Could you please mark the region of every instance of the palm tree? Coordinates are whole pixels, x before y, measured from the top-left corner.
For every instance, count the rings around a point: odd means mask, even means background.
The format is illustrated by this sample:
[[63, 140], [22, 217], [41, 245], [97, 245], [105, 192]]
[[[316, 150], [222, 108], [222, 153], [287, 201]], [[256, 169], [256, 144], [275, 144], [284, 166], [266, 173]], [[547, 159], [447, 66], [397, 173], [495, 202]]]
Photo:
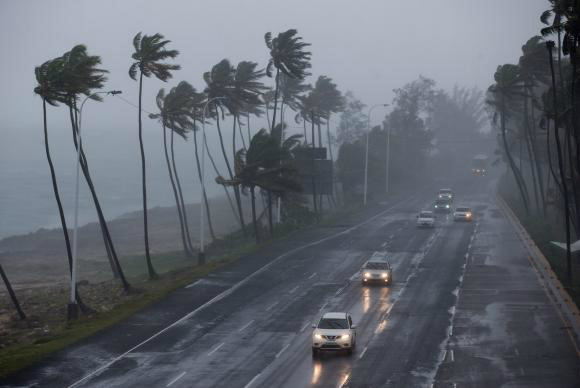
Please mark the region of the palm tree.
[[526, 212], [529, 212], [528, 198], [529, 198], [526, 185], [520, 171], [514, 161], [511, 153], [507, 138], [507, 127], [506, 125], [507, 119], [514, 108], [514, 101], [518, 101], [522, 96], [521, 76], [517, 65], [507, 64], [499, 66], [494, 76], [495, 84], [489, 87], [488, 91], [491, 97], [487, 102], [490, 106], [494, 108], [500, 117], [500, 123], [504, 152], [508, 160], [511, 169], [514, 175]]
[[552, 89], [553, 105], [552, 110], [554, 117], [554, 131], [556, 143], [560, 176], [560, 182], [562, 186], [562, 190], [564, 199], [564, 206], [566, 238], [566, 251], [567, 273], [568, 278], [571, 285], [572, 277], [571, 239], [570, 222], [570, 208], [569, 203], [567, 181], [562, 154], [562, 148], [559, 133], [559, 127], [558, 104], [556, 89], [556, 80], [553, 62], [553, 49], [555, 45], [553, 41], [547, 41], [546, 46], [548, 50], [550, 64], [552, 84]]
[[[149, 117], [153, 119], [158, 119], [162, 126], [163, 130], [163, 136], [164, 152], [167, 166], [176, 204], [180, 225], [183, 246], [186, 256], [193, 257], [193, 249], [188, 227], [187, 215], [180, 184], [175, 163], [173, 141], [175, 133], [185, 139], [188, 131], [192, 129], [193, 125], [193, 112], [191, 108], [192, 100], [193, 87], [183, 80], [166, 95], [164, 89], [161, 88], [156, 98], [156, 102], [159, 110], [159, 114], [151, 114]], [[171, 129], [171, 156], [172, 162], [170, 165], [167, 143], [167, 128]]]
[[298, 143], [294, 136], [289, 138], [286, 147], [281, 147], [278, 138], [268, 133], [264, 128], [253, 136], [247, 150], [238, 150], [235, 158], [236, 174], [234, 179], [227, 180], [220, 176], [216, 177], [216, 182], [223, 185], [238, 186], [250, 190], [252, 206], [252, 215], [256, 242], [260, 243], [260, 238], [256, 214], [255, 197], [255, 188], [258, 187], [267, 191], [281, 193], [289, 191], [298, 192], [302, 190], [301, 186], [294, 177], [294, 170], [284, 162], [280, 164], [280, 160], [287, 160], [291, 157], [290, 150]]
[[138, 126], [141, 157], [143, 210], [144, 224], [145, 255], [149, 278], [154, 280], [157, 276], [151, 261], [149, 245], [147, 210], [146, 169], [144, 148], [142, 134], [142, 100], [143, 76], [148, 77], [154, 76], [162, 81], [166, 81], [172, 77], [172, 71], [179, 70], [179, 65], [165, 63], [161, 62], [168, 59], [173, 59], [180, 53], [176, 50], [168, 50], [164, 47], [171, 41], [164, 40], [164, 36], [158, 33], [151, 36], [144, 35], [140, 32], [133, 38], [133, 44], [135, 51], [132, 55], [132, 58], [135, 62], [129, 67], [129, 75], [133, 80], [137, 80], [137, 72], [139, 72], [139, 87]]
[[65, 102], [69, 109], [69, 114], [72, 130], [73, 142], [76, 148], [80, 153], [80, 166], [90, 191], [95, 206], [107, 253], [113, 273], [119, 276], [125, 291], [130, 291], [130, 286], [124, 275], [96, 192], [89, 170], [88, 162], [82, 144], [77, 144], [78, 130], [79, 132], [77, 102], [80, 95], [85, 95], [97, 101], [102, 100], [92, 90], [101, 88], [106, 80], [104, 75], [108, 72], [97, 67], [101, 62], [100, 56], [89, 56], [86, 47], [82, 45], [76, 45], [71, 51], [67, 52], [57, 61], [61, 63], [58, 78], [57, 88], [61, 94], [65, 95]]
[[2, 277], [2, 279], [6, 287], [13, 304], [21, 320], [25, 320], [26, 316], [20, 305], [20, 304], [5, 272], [1, 265], [0, 266], [0, 277]]
[[291, 78], [302, 79], [309, 75], [308, 70], [311, 66], [310, 61], [311, 53], [305, 50], [310, 44], [303, 42], [301, 37], [297, 36], [297, 30], [290, 29], [284, 32], [279, 33], [277, 37], [272, 39], [271, 31], [265, 34], [265, 42], [267, 47], [270, 51], [270, 58], [266, 69], [266, 73], [269, 77], [273, 77], [273, 68], [276, 68], [275, 80], [274, 105], [271, 129], [275, 128], [276, 120], [276, 114], [279, 90], [280, 72]]
[[300, 97], [310, 90], [311, 86], [307, 84], [304, 84], [302, 79], [294, 78], [288, 76], [282, 73], [279, 78], [280, 90], [279, 92], [281, 97], [280, 106], [280, 121], [284, 123], [284, 107], [286, 106], [296, 112], [298, 112], [300, 108]]

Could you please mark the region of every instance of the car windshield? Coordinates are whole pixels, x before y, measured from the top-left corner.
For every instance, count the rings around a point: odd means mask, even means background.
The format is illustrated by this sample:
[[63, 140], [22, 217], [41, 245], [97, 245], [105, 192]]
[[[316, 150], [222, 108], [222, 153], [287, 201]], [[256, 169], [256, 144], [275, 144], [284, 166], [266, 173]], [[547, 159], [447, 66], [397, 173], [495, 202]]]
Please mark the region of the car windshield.
[[388, 269], [388, 264], [385, 262], [369, 262], [365, 265], [365, 269], [378, 270], [384, 270]]
[[451, 194], [451, 191], [449, 190], [440, 190], [440, 194]]
[[438, 205], [448, 205], [449, 203], [448, 201], [444, 200], [439, 200], [435, 203]]
[[346, 319], [344, 318], [322, 318], [319, 323], [318, 326], [319, 329], [348, 329], [348, 323]]
[[420, 214], [420, 218], [432, 218], [434, 217], [432, 213], [430, 212], [421, 212]]
[[463, 207], [459, 207], [461, 208], [457, 208], [456, 211], [459, 212], [469, 212], [470, 210], [469, 208]]

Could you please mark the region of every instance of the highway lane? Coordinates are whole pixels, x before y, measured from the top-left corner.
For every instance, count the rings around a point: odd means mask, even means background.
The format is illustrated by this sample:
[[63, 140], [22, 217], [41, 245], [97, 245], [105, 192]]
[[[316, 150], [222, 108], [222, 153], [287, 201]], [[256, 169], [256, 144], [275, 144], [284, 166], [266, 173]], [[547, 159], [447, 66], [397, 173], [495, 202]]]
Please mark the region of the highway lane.
[[[541, 287], [511, 226], [499, 211], [493, 199], [492, 181], [470, 177], [460, 182], [440, 184], [456, 188], [457, 203], [472, 206], [476, 211], [476, 223], [456, 223], [442, 215], [435, 229], [416, 229], [415, 214], [432, 203], [435, 188], [419, 192], [394, 206], [337, 226], [338, 236], [316, 231], [324, 240], [284, 256], [236, 287], [234, 291], [199, 310], [96, 371], [85, 370], [87, 377], [72, 385], [76, 387], [238, 387], [242, 388], [275, 387], [477, 387], [486, 386], [567, 387], [578, 386], [578, 357], [553, 305]], [[310, 345], [311, 325], [326, 311], [350, 311], [358, 328], [357, 348], [352, 356], [334, 353], [312, 359]], [[391, 287], [361, 286], [359, 268], [375, 252], [388, 252], [394, 267], [394, 283]], [[231, 287], [230, 273], [226, 271], [197, 282], [178, 293], [203, 293], [206, 289]], [[372, 215], [372, 219], [357, 227], [357, 222]], [[294, 248], [305, 244], [300, 240]]]

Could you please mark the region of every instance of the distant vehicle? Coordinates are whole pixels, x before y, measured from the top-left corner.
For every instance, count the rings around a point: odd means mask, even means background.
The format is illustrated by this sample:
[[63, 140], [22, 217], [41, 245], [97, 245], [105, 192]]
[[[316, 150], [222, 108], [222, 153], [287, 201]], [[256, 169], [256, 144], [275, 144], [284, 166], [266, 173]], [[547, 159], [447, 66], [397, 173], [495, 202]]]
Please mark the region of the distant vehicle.
[[476, 176], [483, 176], [487, 175], [488, 161], [488, 157], [485, 155], [477, 155], [473, 158], [472, 163], [472, 174]]
[[351, 314], [343, 312], [330, 312], [324, 314], [316, 325], [313, 325], [314, 330], [312, 336], [312, 353], [313, 357], [317, 356], [321, 350], [346, 350], [349, 355], [352, 353], [356, 345], [356, 326], [353, 324]]
[[473, 218], [473, 213], [470, 207], [457, 207], [453, 213], [454, 221], [464, 221], [471, 222]]
[[450, 213], [452, 210], [451, 205], [451, 201], [448, 199], [437, 199], [434, 205], [434, 208], [435, 212], [439, 212]]
[[437, 197], [439, 199], [453, 200], [453, 193], [451, 189], [440, 189]]
[[431, 211], [421, 211], [417, 217], [417, 222], [416, 220], [417, 227], [434, 227], [435, 225], [435, 216], [433, 212]]
[[377, 283], [385, 285], [390, 285], [392, 282], [392, 268], [388, 260], [384, 257], [378, 257], [374, 256], [365, 263], [362, 268], [362, 283], [364, 284]]

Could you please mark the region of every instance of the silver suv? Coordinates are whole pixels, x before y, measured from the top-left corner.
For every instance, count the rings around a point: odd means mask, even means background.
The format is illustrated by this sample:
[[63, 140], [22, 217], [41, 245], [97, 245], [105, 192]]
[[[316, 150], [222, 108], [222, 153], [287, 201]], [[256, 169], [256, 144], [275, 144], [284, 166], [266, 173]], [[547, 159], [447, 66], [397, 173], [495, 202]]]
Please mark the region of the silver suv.
[[352, 354], [356, 344], [356, 326], [353, 324], [351, 314], [343, 312], [329, 312], [324, 314], [316, 325], [313, 325], [314, 330], [312, 334], [312, 354], [315, 358], [321, 350], [346, 350], [349, 355]]

